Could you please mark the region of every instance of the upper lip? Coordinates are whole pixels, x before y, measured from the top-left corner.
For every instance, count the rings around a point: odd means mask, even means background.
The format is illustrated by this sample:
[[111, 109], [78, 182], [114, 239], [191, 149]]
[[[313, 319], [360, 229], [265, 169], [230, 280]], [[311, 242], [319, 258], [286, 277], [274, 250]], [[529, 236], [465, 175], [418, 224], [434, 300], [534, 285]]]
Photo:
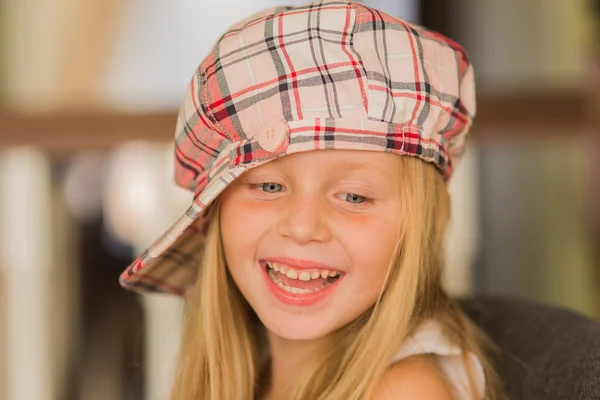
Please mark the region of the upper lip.
[[268, 257], [261, 260], [265, 261], [284, 264], [291, 267], [295, 269], [321, 269], [325, 270], [342, 272], [325, 264], [314, 261], [309, 260], [297, 259], [286, 257]]

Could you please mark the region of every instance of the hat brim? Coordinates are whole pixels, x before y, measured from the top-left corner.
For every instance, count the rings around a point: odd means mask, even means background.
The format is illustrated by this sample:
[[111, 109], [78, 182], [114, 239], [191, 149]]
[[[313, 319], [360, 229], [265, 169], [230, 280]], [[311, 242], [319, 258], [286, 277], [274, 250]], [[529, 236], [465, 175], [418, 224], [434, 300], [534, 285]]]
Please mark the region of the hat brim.
[[206, 217], [207, 209], [224, 190], [248, 168], [241, 166], [233, 166], [222, 170], [218, 172], [196, 198], [183, 216], [178, 219], [164, 234], [130, 264], [120, 275], [119, 282], [124, 288], [138, 292], [158, 292], [183, 295], [191, 284], [195, 281], [200, 260], [198, 258], [201, 253], [204, 242], [203, 234], [199, 230], [201, 219]]

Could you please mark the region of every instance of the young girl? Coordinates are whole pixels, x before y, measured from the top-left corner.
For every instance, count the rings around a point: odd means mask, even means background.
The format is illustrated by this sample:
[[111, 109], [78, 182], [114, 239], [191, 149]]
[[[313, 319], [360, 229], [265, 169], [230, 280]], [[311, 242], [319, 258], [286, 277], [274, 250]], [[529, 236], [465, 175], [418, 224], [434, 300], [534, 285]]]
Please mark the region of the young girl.
[[327, 0], [296, 8], [285, 7], [266, 10], [233, 26], [220, 39], [196, 71], [181, 106], [176, 131], [176, 182], [195, 192], [193, 205], [175, 225], [121, 274], [121, 285], [139, 291], [161, 291], [185, 295], [188, 301], [187, 318], [173, 400], [206, 399], [306, 400], [413, 399], [501, 399], [499, 380], [493, 370], [485, 336], [473, 325], [441, 287], [444, 230], [449, 216], [449, 198], [446, 185], [462, 153], [475, 111], [473, 70], [462, 47], [443, 36], [351, 1]]

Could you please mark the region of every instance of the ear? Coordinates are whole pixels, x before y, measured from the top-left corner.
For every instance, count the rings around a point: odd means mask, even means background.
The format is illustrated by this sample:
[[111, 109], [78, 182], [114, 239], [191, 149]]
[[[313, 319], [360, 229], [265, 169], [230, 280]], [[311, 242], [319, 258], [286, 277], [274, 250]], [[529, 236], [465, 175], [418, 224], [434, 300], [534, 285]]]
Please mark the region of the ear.
[[408, 399], [431, 400], [455, 400], [450, 388], [436, 362], [432, 357], [425, 355], [416, 355], [397, 362], [388, 369], [376, 387], [375, 394], [372, 400], [389, 400]]

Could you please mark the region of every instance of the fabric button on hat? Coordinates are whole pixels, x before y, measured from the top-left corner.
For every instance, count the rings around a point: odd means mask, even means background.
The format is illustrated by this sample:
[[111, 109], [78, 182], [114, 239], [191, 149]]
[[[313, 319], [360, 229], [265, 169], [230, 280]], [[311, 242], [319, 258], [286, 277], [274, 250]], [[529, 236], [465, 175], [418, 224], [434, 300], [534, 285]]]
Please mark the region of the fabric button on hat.
[[292, 153], [333, 149], [381, 151], [418, 158], [434, 165], [446, 181], [450, 178], [464, 151], [465, 139], [475, 115], [475, 93], [473, 68], [462, 46], [440, 34], [353, 1], [326, 0], [299, 7], [278, 7], [265, 10], [237, 23], [224, 33], [194, 73], [181, 104], [175, 129], [175, 182], [193, 193], [193, 202], [185, 214], [160, 238], [134, 261], [120, 276], [120, 283], [126, 288], [142, 292], [154, 291], [181, 294], [195, 281], [205, 236], [210, 206], [226, 187], [247, 170]]
[[276, 151], [281, 148], [287, 138], [288, 134], [288, 128], [284, 121], [275, 121], [264, 126], [263, 129], [258, 136], [258, 142], [262, 149], [268, 152], [272, 153]]

